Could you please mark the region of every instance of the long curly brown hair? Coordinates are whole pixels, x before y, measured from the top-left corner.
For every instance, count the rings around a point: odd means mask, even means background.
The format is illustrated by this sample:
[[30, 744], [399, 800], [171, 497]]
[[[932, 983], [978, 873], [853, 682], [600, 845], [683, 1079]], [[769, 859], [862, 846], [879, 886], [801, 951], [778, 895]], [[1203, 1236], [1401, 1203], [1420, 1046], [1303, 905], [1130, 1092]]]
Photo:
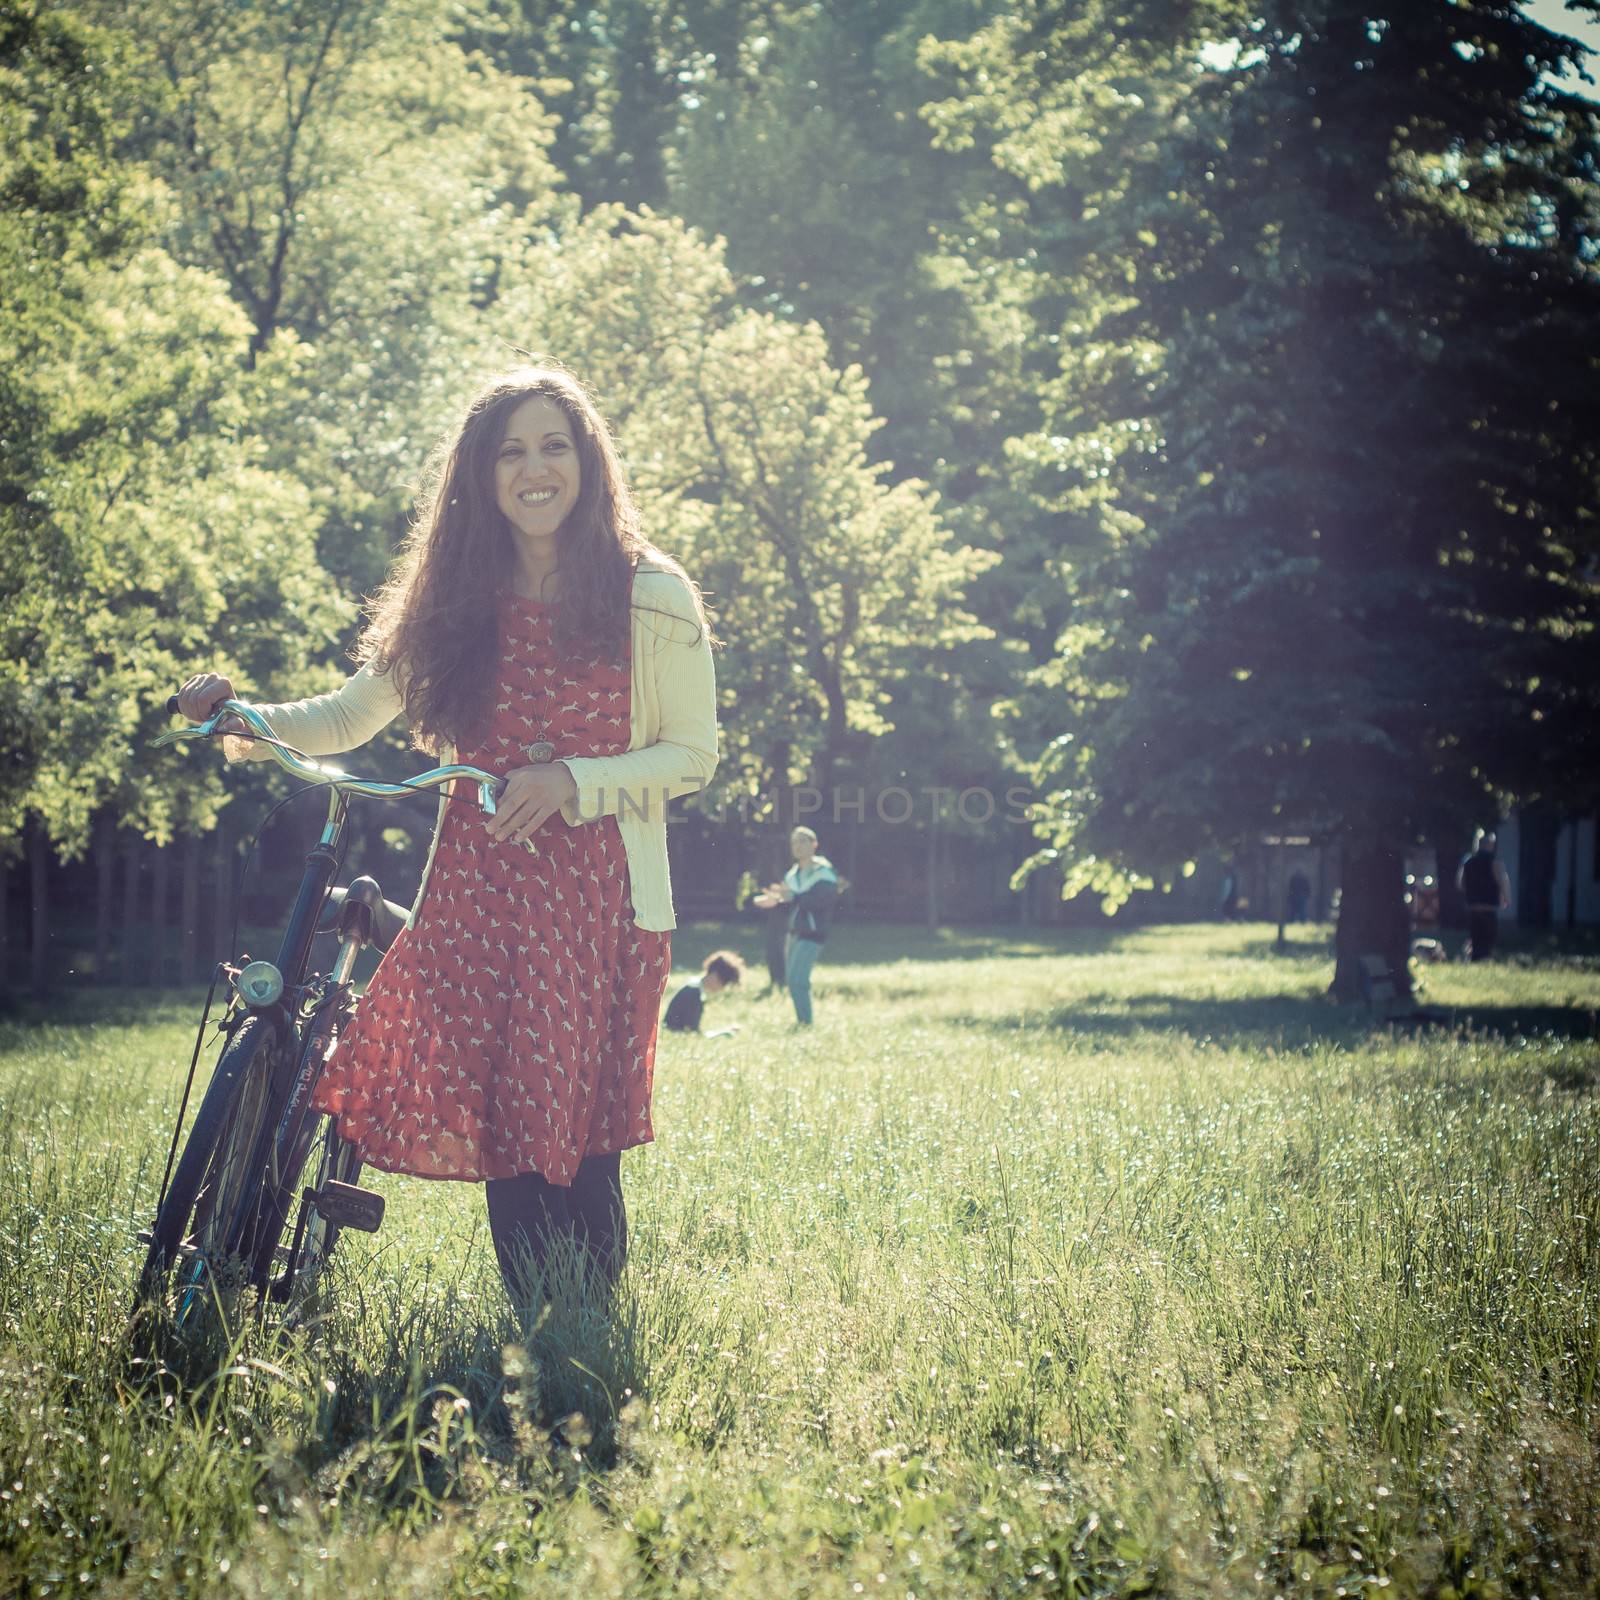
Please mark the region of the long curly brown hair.
[[682, 571], [643, 537], [614, 442], [592, 398], [573, 375], [557, 366], [524, 366], [507, 371], [486, 384], [471, 400], [458, 427], [441, 441], [429, 464], [417, 511], [391, 575], [368, 606], [368, 621], [354, 651], [357, 660], [395, 674], [415, 743], [429, 751], [464, 742], [487, 724], [498, 678], [500, 638], [494, 621], [514, 579], [514, 532], [495, 500], [494, 465], [510, 413], [529, 398], [546, 397], [560, 406], [571, 424], [582, 477], [578, 499], [560, 528], [555, 638], [559, 647], [621, 657], [631, 628], [631, 576], [641, 558]]

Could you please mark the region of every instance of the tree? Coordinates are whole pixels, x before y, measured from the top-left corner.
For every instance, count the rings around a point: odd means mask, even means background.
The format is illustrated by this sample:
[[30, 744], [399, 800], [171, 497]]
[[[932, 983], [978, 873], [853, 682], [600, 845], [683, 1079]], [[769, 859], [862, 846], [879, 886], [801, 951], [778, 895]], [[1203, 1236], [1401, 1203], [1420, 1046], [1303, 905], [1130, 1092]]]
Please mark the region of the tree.
[[321, 560], [357, 596], [380, 581], [409, 507], [410, 486], [453, 401], [455, 373], [481, 363], [492, 349], [488, 314], [503, 284], [521, 277], [530, 240], [559, 222], [564, 210], [546, 151], [553, 128], [529, 86], [451, 39], [458, 9], [440, 0], [334, 0], [330, 4], [241, 5], [215, 0], [94, 0], [108, 27], [117, 28], [138, 68], [127, 106], [130, 146], [167, 183], [177, 202], [162, 240], [177, 258], [219, 275], [250, 322], [250, 358], [272, 376], [256, 423], [271, 447], [271, 462], [312, 491]]
[[[932, 81], [918, 61], [917, 42], [928, 31], [969, 28], [993, 7], [960, 0], [797, 6], [766, 0], [710, 0], [668, 7], [655, 0], [603, 4], [501, 4], [467, 37], [507, 69], [534, 81], [560, 124], [551, 155], [588, 203], [663, 204], [695, 228], [721, 237], [737, 300], [782, 322], [815, 322], [834, 369], [861, 368], [879, 426], [866, 437], [867, 459], [884, 467], [884, 482], [920, 478], [938, 491], [940, 516], [960, 542], [1006, 553], [966, 585], [967, 608], [997, 631], [1030, 630], [1043, 650], [1055, 636], [1046, 612], [1054, 593], [1024, 569], [1043, 550], [1029, 521], [1038, 511], [1011, 483], [1000, 440], [1036, 420], [1020, 374], [1023, 319], [950, 253], [940, 235], [964, 230], [962, 196], [997, 179], [987, 162], [935, 149], [919, 110]], [[998, 648], [965, 658], [963, 688], [986, 708], [976, 726], [993, 735], [987, 704], [1015, 689], [1016, 653]], [[662, 330], [621, 310], [622, 323], [648, 350], [661, 344]], [[633, 371], [600, 386], [616, 404], [633, 391]], [[609, 315], [619, 315], [616, 285], [594, 286]], [[989, 782], [999, 779], [1003, 759], [990, 736]], [[771, 747], [774, 770], [790, 766], [781, 739]]]
[[[982, 157], [937, 146], [922, 110], [938, 83], [918, 51], [928, 33], [961, 34], [999, 8], [960, 0], [853, 0], [839, 5], [790, 7], [744, 43], [736, 71], [720, 70], [685, 103], [671, 169], [670, 204], [688, 223], [727, 240], [728, 259], [747, 303], [782, 317], [813, 321], [823, 329], [834, 365], [863, 369], [873, 410], [884, 420], [868, 448], [893, 477], [921, 477], [936, 489], [952, 529], [965, 542], [1003, 554], [973, 585], [968, 601], [982, 621], [1005, 636], [1033, 636], [1047, 649], [1061, 616], [1047, 617], [1036, 506], [1014, 491], [1002, 441], [1038, 421], [1027, 373], [1028, 320], [1011, 296], [1014, 274], [989, 259], [976, 271], [955, 247], [961, 239], [993, 236], [992, 217], [1015, 182]], [[994, 654], [995, 675], [968, 686], [988, 700], [1015, 688], [1010, 653]]]
[[[145, 166], [120, 154], [129, 129], [120, 112], [130, 62], [118, 36], [70, 15], [14, 5], [0, 19], [0, 99], [5, 155], [0, 160], [0, 699], [6, 760], [0, 770], [0, 837], [31, 840], [34, 985], [49, 982], [49, 854], [72, 857], [87, 847], [96, 817], [120, 820], [132, 840], [211, 828], [223, 798], [214, 767], [148, 750], [170, 688], [200, 659], [217, 659], [243, 679], [281, 664], [298, 671], [325, 643], [338, 613], [315, 557], [308, 496], [265, 463], [262, 437], [250, 423], [265, 381], [245, 365], [249, 327], [215, 277], [177, 263], [157, 241], [173, 210], [170, 194]], [[108, 950], [111, 830], [102, 826], [98, 955]], [[193, 902], [197, 875], [192, 850], [184, 872], [185, 898]]]
[[1123, 895], [1140, 873], [1173, 873], [1193, 854], [1293, 821], [1339, 841], [1345, 854], [1335, 993], [1356, 992], [1360, 954], [1378, 952], [1403, 979], [1408, 955], [1400, 860], [1410, 843], [1563, 786], [1600, 708], [1594, 560], [1600, 342], [1595, 109], [1541, 76], [1577, 50], [1506, 5], [1426, 3], [1388, 9], [1323, 0], [1262, 6], [1256, 20], [1232, 6], [1158, 7], [1075, 11], [1033, 5], [943, 58], [967, 85], [943, 110], [945, 138], [989, 131], [996, 159], [1029, 184], [1043, 222], [1041, 272], [1069, 292], [1044, 430], [1018, 444], [1042, 497], [1082, 536], [1066, 557], [1075, 620], [1041, 679], [1065, 725], [1038, 769], [1051, 798], [1044, 856], [1065, 862], [1067, 887]]
[[894, 484], [867, 453], [875, 427], [861, 370], [833, 368], [821, 332], [741, 307], [721, 252], [673, 220], [603, 207], [547, 249], [501, 312], [571, 358], [607, 400], [653, 537], [692, 568], [717, 606], [717, 627], [730, 645], [720, 664], [726, 770], [751, 792], [805, 772], [824, 785], [854, 736], [879, 731], [893, 684], [934, 664], [950, 645], [983, 632], [960, 603], [965, 585], [993, 559], [954, 544], [927, 487], [911, 479]]
[[697, 106], [709, 85], [741, 79], [753, 66], [764, 41], [791, 7], [783, 0], [527, 0], [491, 0], [464, 21], [460, 38], [511, 74], [532, 82], [556, 126], [550, 153], [566, 182], [590, 206], [610, 204], [659, 209], [667, 202], [670, 167], [675, 159], [683, 111]]

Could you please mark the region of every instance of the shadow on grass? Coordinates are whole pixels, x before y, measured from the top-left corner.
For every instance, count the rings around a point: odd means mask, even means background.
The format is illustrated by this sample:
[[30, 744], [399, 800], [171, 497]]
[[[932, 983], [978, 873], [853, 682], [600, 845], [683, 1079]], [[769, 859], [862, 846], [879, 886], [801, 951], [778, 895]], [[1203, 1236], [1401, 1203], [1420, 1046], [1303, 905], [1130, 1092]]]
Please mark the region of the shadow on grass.
[[1253, 939], [1230, 950], [1228, 954], [1234, 958], [1261, 959], [1307, 964], [1326, 963], [1331, 968], [1334, 957], [1333, 933], [1330, 926], [1325, 939], [1310, 940], [1298, 934], [1280, 948], [1274, 937]]
[[1020, 1013], [1004, 1017], [957, 1015], [955, 1025], [1002, 1033], [1038, 1028], [1053, 1029], [1108, 1046], [1145, 1033], [1173, 1033], [1195, 1040], [1241, 1047], [1309, 1048], [1322, 1043], [1354, 1044], [1373, 1035], [1397, 1031], [1490, 1037], [1503, 1040], [1547, 1038], [1588, 1042], [1600, 1038], [1600, 1015], [1592, 1008], [1539, 1005], [1420, 1006], [1412, 1017], [1389, 1018], [1360, 1006], [1335, 1004], [1318, 995], [1231, 999], [1194, 998], [1162, 993], [1092, 994], [1044, 1013]]
[[[165, 989], [107, 988], [58, 989], [42, 997], [7, 996], [0, 1004], [0, 1022], [25, 1029], [45, 1025], [59, 1028], [130, 1027], [138, 1028], [187, 1022], [191, 1029], [197, 1024], [206, 998], [206, 985]], [[220, 985], [213, 1009], [215, 1015], [226, 1005], [226, 989]]]

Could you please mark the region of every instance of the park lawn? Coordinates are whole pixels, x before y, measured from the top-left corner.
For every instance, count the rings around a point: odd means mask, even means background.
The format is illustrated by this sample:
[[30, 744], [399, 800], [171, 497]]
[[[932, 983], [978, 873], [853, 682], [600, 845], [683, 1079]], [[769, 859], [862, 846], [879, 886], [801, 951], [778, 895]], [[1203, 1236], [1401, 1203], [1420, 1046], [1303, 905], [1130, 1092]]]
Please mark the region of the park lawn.
[[[1428, 994], [1445, 1026], [1394, 1030], [1325, 1002], [1326, 930], [1300, 930], [1286, 955], [1260, 925], [1069, 933], [1013, 928], [946, 933], [844, 925], [817, 974], [818, 1026], [801, 1034], [759, 981], [710, 1005], [706, 1025], [742, 1024], [731, 1040], [662, 1039], [657, 1068], [657, 1144], [625, 1158], [633, 1256], [611, 1317], [568, 1303], [521, 1343], [493, 1270], [478, 1188], [381, 1177], [390, 1217], [377, 1237], [349, 1236], [311, 1330], [246, 1329], [222, 1364], [139, 1390], [128, 1381], [120, 1335], [192, 1037], [192, 1006], [90, 994], [0, 1027], [0, 1594], [895, 1596], [1068, 1594], [1591, 1595], [1600, 1583], [1600, 962], [1591, 956], [1428, 969]], [[718, 942], [757, 942], [732, 926], [683, 929], [675, 953], [685, 971]]]

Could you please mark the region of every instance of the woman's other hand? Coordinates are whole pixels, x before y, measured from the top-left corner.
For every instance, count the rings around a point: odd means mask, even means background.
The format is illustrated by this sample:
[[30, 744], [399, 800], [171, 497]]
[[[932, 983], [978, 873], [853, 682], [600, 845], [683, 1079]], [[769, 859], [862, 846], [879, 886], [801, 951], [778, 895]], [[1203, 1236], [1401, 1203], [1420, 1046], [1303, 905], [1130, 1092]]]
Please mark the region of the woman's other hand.
[[205, 722], [222, 701], [236, 698], [233, 686], [228, 678], [215, 673], [206, 672], [194, 675], [181, 686], [177, 696], [179, 713], [192, 722]]
[[488, 820], [489, 834], [497, 842], [524, 842], [529, 840], [552, 814], [577, 796], [576, 780], [563, 762], [518, 767], [505, 779], [498, 801], [496, 814]]

